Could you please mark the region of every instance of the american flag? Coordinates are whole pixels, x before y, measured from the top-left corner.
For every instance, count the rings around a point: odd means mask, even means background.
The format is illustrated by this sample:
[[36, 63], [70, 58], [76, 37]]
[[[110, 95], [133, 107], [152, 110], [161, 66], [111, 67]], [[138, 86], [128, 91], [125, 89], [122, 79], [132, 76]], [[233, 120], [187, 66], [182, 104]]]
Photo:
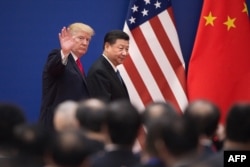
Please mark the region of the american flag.
[[124, 26], [124, 31], [128, 33], [130, 37], [130, 47], [129, 49], [130, 55], [123, 64], [118, 67], [125, 82], [128, 89], [131, 100], [131, 102], [141, 110], [148, 104], [154, 101], [170, 101], [179, 111], [183, 111], [188, 102], [186, 94], [186, 87], [185, 64], [183, 59], [173, 18], [171, 3], [169, 0], [132, 0], [130, 4]]

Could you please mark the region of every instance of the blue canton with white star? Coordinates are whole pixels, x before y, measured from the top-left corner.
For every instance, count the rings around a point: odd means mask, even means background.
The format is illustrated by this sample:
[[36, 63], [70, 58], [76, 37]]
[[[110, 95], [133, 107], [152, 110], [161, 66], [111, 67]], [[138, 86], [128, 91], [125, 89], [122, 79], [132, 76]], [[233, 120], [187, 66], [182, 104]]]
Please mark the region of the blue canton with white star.
[[135, 0], [131, 2], [126, 20], [127, 24], [130, 29], [131, 30], [143, 23], [147, 21], [153, 17], [157, 15], [171, 6], [171, 4], [170, 0]]

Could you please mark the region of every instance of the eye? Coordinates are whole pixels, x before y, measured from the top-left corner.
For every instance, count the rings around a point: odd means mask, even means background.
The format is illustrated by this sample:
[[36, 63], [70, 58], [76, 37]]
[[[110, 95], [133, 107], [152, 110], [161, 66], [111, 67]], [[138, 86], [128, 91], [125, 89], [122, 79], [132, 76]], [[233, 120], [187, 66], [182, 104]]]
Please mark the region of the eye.
[[90, 40], [90, 38], [86, 38], [86, 41], [89, 42]]

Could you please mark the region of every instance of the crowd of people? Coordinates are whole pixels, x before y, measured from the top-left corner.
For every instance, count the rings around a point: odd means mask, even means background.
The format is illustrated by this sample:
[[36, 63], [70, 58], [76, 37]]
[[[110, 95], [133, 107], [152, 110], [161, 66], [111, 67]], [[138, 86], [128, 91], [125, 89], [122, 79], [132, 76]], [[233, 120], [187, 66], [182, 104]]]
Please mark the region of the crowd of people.
[[[91, 98], [80, 101], [65, 101], [59, 104], [55, 111], [55, 116], [53, 120], [54, 131], [49, 131], [46, 127], [39, 123], [29, 123], [24, 115], [24, 111], [14, 104], [6, 103], [0, 103], [0, 167], [122, 167], [197, 167], [201, 166], [210, 167], [222, 167], [224, 162], [223, 155], [223, 150], [250, 150], [250, 135], [249, 131], [250, 123], [250, 103], [237, 103], [231, 107], [228, 113], [223, 134], [217, 134], [219, 125], [220, 113], [219, 109], [212, 103], [206, 100], [198, 100], [194, 101], [187, 106], [184, 113], [180, 114], [169, 102], [153, 102], [145, 107], [144, 111], [140, 111], [128, 100], [122, 99], [108, 102], [95, 98]], [[220, 145], [214, 140], [219, 135], [224, 135]], [[140, 143], [141, 149], [136, 151], [134, 149], [136, 142]], [[143, 129], [144, 133], [140, 133]]]

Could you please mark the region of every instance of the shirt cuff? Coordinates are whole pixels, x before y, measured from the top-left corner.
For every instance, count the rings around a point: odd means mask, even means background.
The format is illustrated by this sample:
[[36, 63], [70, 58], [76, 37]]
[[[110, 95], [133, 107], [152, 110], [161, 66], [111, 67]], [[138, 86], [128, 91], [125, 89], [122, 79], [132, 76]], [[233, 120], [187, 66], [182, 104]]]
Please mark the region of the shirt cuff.
[[62, 51], [61, 49], [61, 55], [62, 63], [63, 65], [67, 65], [68, 60], [68, 56], [65, 56]]

